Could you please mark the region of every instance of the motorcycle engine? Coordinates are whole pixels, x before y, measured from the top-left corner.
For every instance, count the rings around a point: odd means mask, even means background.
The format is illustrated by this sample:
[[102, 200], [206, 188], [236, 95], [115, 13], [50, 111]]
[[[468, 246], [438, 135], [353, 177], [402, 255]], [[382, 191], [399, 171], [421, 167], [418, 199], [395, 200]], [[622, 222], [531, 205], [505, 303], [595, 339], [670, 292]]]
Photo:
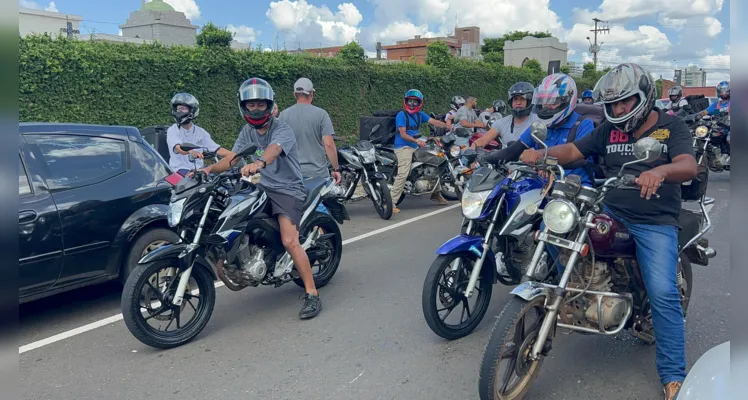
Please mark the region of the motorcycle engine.
[[[560, 315], [561, 320], [566, 324], [598, 330], [601, 324], [607, 330], [616, 327], [623, 323], [626, 315], [626, 302], [623, 298], [602, 297], [602, 316], [598, 316], [597, 303], [597, 295], [585, 294], [580, 296], [579, 293], [569, 292], [566, 296]], [[624, 288], [622, 279], [627, 281], [629, 279], [620, 277], [620, 269], [624, 266], [602, 261], [596, 261], [593, 266], [590, 258], [586, 257], [578, 260], [577, 265], [569, 280], [568, 287], [583, 290], [606, 292], [621, 292], [613, 288]], [[568, 263], [568, 252], [563, 252], [558, 260], [565, 265]]]
[[249, 236], [245, 233], [240, 239], [241, 241], [239, 245], [237, 256], [237, 266], [232, 265], [225, 269], [225, 274], [229, 279], [237, 284], [245, 286], [257, 286], [265, 277], [268, 271], [266, 263], [264, 259], [266, 250], [254, 244], [249, 242]]
[[333, 195], [341, 197], [345, 195], [349, 189], [353, 182], [355, 178], [355, 174], [351, 171], [343, 170], [341, 173], [341, 180], [340, 184], [335, 186], [333, 189]]
[[436, 179], [438, 178], [438, 173], [436, 168], [431, 166], [425, 166], [418, 169], [418, 177], [414, 184], [416, 192], [421, 193], [431, 191], [436, 183]]

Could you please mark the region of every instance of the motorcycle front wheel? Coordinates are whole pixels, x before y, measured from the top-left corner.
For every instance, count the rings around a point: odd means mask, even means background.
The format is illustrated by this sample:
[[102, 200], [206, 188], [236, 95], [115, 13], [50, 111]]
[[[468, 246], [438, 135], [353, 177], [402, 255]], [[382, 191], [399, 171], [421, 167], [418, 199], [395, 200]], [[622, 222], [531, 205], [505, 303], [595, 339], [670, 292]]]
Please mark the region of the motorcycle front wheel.
[[[439, 256], [435, 259], [426, 276], [422, 291], [422, 309], [426, 322], [433, 332], [445, 339], [450, 340], [458, 339], [468, 335], [478, 326], [484, 317], [490, 303], [493, 286], [493, 282], [486, 273], [482, 271], [471, 298], [475, 298], [475, 303], [471, 309], [470, 298], [465, 297], [464, 292], [467, 287], [471, 273], [478, 259], [475, 255], [469, 252], [462, 252]], [[458, 306], [462, 306], [459, 312], [459, 319], [455, 324], [446, 322], [452, 313]]]
[[[544, 297], [538, 297], [528, 302], [516, 296], [512, 296], [497, 319], [486, 346], [481, 364], [479, 380], [479, 394], [481, 400], [507, 400], [522, 399], [539, 373], [543, 360], [543, 355], [536, 361], [529, 359], [530, 352], [534, 344], [545, 316]], [[537, 313], [537, 318], [529, 324], [526, 317]], [[500, 366], [503, 361], [507, 361], [504, 371]]]
[[[192, 269], [182, 303], [179, 307], [172, 303], [182, 272], [177, 269], [179, 260], [175, 257], [153, 261], [148, 264], [138, 266], [129, 276], [124, 287], [121, 302], [121, 308], [124, 321], [128, 329], [139, 341], [154, 348], [167, 349], [180, 346], [190, 341], [202, 331], [210, 320], [215, 304], [216, 295], [213, 276], [207, 269], [196, 264]], [[188, 315], [192, 318], [185, 319]]]

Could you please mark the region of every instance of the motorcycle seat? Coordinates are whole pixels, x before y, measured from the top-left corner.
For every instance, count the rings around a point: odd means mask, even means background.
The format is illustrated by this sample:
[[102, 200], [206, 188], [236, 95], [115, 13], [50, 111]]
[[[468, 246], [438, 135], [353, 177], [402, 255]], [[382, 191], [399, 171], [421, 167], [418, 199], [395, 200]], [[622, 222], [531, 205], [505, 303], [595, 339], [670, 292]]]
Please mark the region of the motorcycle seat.
[[385, 144], [377, 146], [380, 149], [389, 151], [394, 152], [395, 148], [394, 149], [394, 145], [390, 144]]
[[327, 183], [329, 178], [316, 177], [318, 178], [314, 178], [308, 179], [303, 182], [305, 187], [306, 193], [307, 195], [303, 205], [302, 210], [306, 210], [314, 201], [324, 187]]

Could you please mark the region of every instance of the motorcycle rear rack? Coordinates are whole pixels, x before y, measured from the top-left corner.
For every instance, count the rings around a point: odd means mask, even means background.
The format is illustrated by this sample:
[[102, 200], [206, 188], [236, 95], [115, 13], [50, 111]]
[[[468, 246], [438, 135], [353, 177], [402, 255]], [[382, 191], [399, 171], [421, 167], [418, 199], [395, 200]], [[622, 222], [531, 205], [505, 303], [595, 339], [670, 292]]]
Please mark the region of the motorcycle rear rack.
[[[561, 322], [557, 322], [557, 327], [568, 329], [574, 331], [597, 334], [607, 335], [611, 336], [616, 335], [622, 331], [633, 312], [633, 298], [631, 294], [621, 294], [610, 292], [586, 291], [582, 289], [570, 288], [566, 288], [565, 291], [575, 293], [583, 293], [597, 296], [598, 330], [589, 328], [566, 324]], [[624, 299], [626, 302], [626, 313], [620, 324], [614, 330], [606, 330], [601, 322], [603, 313], [602, 310], [602, 301], [603, 297]]]

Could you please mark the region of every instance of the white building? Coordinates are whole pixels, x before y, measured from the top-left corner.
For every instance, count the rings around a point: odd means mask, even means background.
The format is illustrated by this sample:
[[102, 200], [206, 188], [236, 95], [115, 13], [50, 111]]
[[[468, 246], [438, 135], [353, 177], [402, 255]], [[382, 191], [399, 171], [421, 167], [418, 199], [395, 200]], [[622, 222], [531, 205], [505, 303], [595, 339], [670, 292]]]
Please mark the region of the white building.
[[567, 65], [567, 59], [568, 47], [566, 43], [562, 43], [556, 37], [542, 38], [538, 38], [527, 36], [517, 41], [506, 41], [504, 45], [504, 65], [509, 66], [522, 67], [526, 61], [533, 59], [537, 60], [540, 64], [542, 69], [548, 73], [555, 72], [559, 72], [561, 66]]
[[20, 36], [24, 37], [28, 35], [47, 33], [54, 37], [61, 35], [76, 38], [80, 35], [79, 25], [83, 18], [81, 16], [41, 10], [24, 8], [19, 8], [19, 32]]
[[569, 75], [575, 77], [580, 77], [583, 75], [584, 69], [584, 63], [580, 62], [576, 62], [572, 61], [566, 63], [569, 69]]
[[146, 3], [144, 0], [141, 9], [131, 13], [125, 24], [118, 26], [122, 31], [122, 35], [126, 37], [151, 40], [154, 40], [167, 45], [194, 45], [196, 42], [196, 33], [198, 26], [192, 24], [183, 12], [179, 12], [162, 0], [152, 0]]

